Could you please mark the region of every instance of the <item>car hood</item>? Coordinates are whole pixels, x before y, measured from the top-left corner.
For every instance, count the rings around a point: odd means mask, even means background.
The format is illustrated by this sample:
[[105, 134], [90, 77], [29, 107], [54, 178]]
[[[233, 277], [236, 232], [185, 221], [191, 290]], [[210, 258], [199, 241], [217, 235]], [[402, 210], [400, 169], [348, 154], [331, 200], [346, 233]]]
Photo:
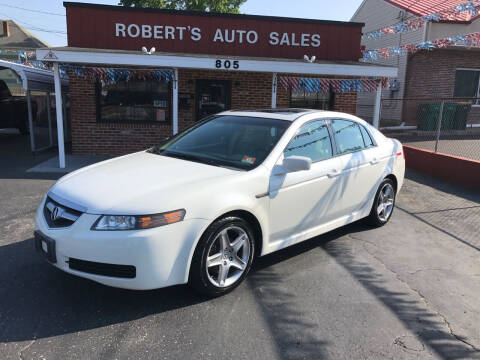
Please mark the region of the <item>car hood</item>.
[[244, 172], [189, 161], [162, 156], [145, 152], [141, 152], [109, 160], [86, 167], [65, 176], [58, 181], [52, 188], [49, 193], [58, 199], [62, 199], [84, 208], [89, 214], [132, 215], [139, 215], [159, 213], [184, 208], [186, 199], [193, 196], [207, 186], [214, 186], [214, 181], [222, 181], [226, 178], [236, 176]]

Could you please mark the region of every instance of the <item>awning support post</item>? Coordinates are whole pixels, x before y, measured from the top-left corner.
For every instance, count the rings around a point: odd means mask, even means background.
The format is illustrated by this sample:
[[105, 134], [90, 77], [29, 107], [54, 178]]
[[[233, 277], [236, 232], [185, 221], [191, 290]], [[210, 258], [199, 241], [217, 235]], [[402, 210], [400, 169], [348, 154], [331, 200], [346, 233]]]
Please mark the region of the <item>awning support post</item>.
[[26, 90], [27, 100], [28, 119], [28, 123], [30, 136], [31, 152], [35, 152], [35, 144], [34, 135], [33, 118], [32, 109], [31, 98], [31, 94], [30, 90]]
[[173, 109], [172, 113], [173, 121], [173, 135], [176, 135], [178, 132], [178, 69], [174, 69], [173, 86]]
[[60, 76], [59, 65], [56, 61], [53, 65], [54, 75], [55, 94], [56, 104], [57, 130], [58, 141], [59, 163], [59, 168], [65, 168], [65, 155], [64, 140], [63, 117], [63, 111], [62, 90]]
[[379, 129], [380, 116], [381, 108], [382, 87], [382, 85], [381, 80], [378, 84], [377, 89], [375, 102], [374, 113], [373, 122], [373, 126], [378, 129]]
[[272, 91], [271, 108], [273, 109], [277, 107], [277, 96], [278, 80], [277, 73], [273, 73], [272, 78]]
[[49, 140], [50, 146], [53, 146], [54, 145], [53, 138], [52, 121], [51, 112], [51, 105], [50, 92], [49, 90], [46, 94], [46, 102], [47, 112], [48, 122], [49, 136]]

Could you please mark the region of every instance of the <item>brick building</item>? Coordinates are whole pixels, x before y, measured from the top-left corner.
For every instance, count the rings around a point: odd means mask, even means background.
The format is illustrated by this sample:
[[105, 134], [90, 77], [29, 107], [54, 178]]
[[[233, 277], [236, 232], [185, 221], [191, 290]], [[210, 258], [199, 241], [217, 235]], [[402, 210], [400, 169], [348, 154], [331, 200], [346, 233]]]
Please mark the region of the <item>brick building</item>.
[[[480, 49], [457, 45], [445, 48], [418, 52], [414, 54], [394, 56], [374, 61], [375, 64], [398, 67], [398, 86], [383, 93], [384, 98], [400, 100], [405, 98], [405, 101], [388, 101], [388, 107], [382, 108], [382, 126], [401, 125], [419, 125], [418, 106], [435, 98], [451, 99], [451, 101], [470, 101], [472, 105], [469, 114], [468, 124], [479, 123], [480, 117]], [[364, 34], [433, 13], [438, 13], [465, 3], [465, 0], [364, 0], [350, 21], [365, 22], [362, 44], [368, 50], [414, 44], [467, 34], [480, 32], [480, 15], [472, 15], [467, 12], [445, 18], [438, 22], [430, 22], [416, 30], [404, 33], [390, 34], [377, 38], [370, 38]], [[368, 117], [368, 114], [362, 113], [362, 109], [369, 109], [364, 105], [372, 103], [372, 95], [362, 93], [358, 102], [358, 115]]]
[[281, 107], [311, 107], [355, 113], [357, 93], [359, 87], [373, 91], [381, 90], [381, 79], [397, 76], [396, 68], [360, 63], [362, 23], [340, 22], [245, 15], [219, 14], [132, 8], [78, 3], [64, 3], [67, 10], [68, 47], [37, 50], [37, 59], [53, 62], [55, 71], [65, 69], [69, 76], [72, 149], [75, 154], [121, 154], [144, 149], [156, 144], [162, 139], [184, 129], [204, 117], [224, 110]]

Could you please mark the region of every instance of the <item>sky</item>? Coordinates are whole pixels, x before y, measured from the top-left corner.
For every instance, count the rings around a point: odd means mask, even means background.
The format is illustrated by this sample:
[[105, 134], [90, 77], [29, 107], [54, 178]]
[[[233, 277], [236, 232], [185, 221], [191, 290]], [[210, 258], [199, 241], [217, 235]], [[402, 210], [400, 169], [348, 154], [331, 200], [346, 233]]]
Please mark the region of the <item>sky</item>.
[[[52, 46], [67, 46], [65, 11], [62, 0], [0, 0], [0, 19], [10, 19], [15, 21], [32, 33]], [[247, 14], [279, 16], [333, 20], [348, 21], [363, 0], [341, 0], [337, 1], [325, 0], [248, 0], [241, 8], [241, 12]], [[118, 5], [118, 0], [70, 0], [72, 1], [114, 5]]]

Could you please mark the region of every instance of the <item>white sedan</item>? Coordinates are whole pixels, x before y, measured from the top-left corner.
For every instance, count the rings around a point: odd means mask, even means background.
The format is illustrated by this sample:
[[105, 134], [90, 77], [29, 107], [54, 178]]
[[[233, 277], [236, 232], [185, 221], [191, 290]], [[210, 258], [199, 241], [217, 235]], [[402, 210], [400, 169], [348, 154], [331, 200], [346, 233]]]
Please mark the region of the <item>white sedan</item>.
[[392, 214], [396, 196], [403, 183], [405, 167], [402, 145], [396, 140], [387, 138], [363, 120], [345, 113], [292, 109], [274, 109], [254, 111], [227, 111], [205, 119], [154, 148], [95, 164], [64, 176], [49, 191], [38, 208], [36, 215], [35, 242], [37, 251], [43, 254], [49, 262], [63, 271], [111, 286], [132, 289], [151, 289], [186, 283], [208, 295], [220, 295], [238, 286], [246, 276], [256, 256], [262, 256], [364, 218], [377, 227], [388, 222]]

